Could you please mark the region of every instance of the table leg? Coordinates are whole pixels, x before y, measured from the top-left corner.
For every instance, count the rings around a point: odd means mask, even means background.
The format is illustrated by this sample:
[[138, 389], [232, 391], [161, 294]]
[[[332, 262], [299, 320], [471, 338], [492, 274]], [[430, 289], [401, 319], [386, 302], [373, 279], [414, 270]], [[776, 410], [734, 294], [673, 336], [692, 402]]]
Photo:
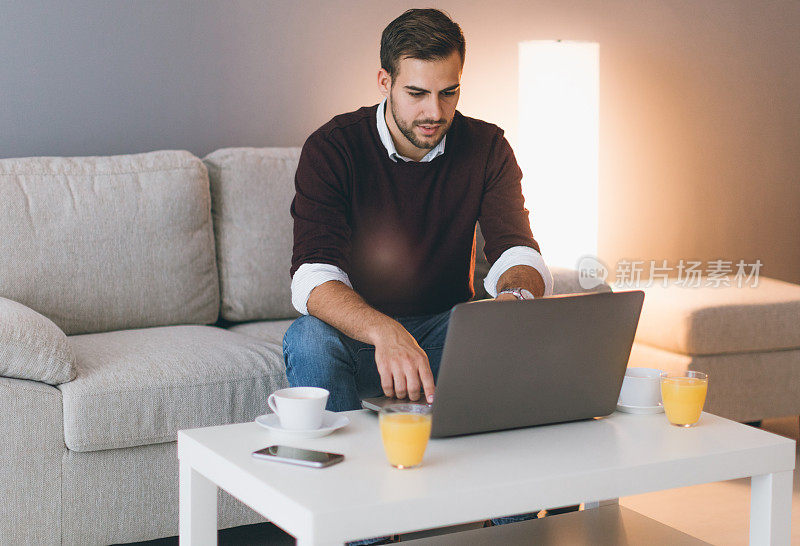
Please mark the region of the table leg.
[[789, 545], [790, 535], [792, 488], [793, 471], [785, 471], [751, 477], [750, 539], [750, 545]]
[[619, 501], [618, 497], [613, 499], [610, 499], [599, 501], [584, 502], [584, 510], [594, 509], [598, 508], [602, 506], [611, 505], [618, 505]]
[[194, 470], [189, 463], [181, 460], [179, 471], [179, 539], [180, 546], [204, 546], [217, 544], [217, 488], [215, 484]]

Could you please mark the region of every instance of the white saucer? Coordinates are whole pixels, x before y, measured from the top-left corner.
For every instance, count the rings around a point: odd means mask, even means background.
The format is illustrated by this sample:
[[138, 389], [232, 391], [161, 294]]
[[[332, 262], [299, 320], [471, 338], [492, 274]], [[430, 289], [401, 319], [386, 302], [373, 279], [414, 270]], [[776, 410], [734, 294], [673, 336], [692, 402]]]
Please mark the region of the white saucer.
[[344, 427], [350, 423], [349, 417], [330, 411], [324, 411], [322, 426], [318, 429], [304, 430], [289, 430], [282, 428], [277, 414], [272, 413], [259, 416], [255, 420], [256, 423], [274, 433], [287, 437], [299, 439], [306, 439], [317, 438], [325, 436], [340, 428]]
[[655, 406], [638, 406], [624, 405], [618, 403], [616, 407], [617, 411], [633, 414], [653, 414], [665, 412], [662, 403]]

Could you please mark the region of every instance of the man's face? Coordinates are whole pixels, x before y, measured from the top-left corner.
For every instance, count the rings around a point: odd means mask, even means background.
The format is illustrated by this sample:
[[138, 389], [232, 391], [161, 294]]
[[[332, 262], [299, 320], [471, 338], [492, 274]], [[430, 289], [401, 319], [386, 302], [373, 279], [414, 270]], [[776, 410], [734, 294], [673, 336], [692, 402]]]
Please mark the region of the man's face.
[[435, 147], [444, 137], [452, 122], [460, 94], [461, 60], [458, 52], [454, 52], [443, 60], [427, 61], [404, 57], [400, 62], [394, 81], [389, 80], [390, 84], [389, 97], [390, 112], [398, 129], [411, 145], [421, 150], [429, 150]]

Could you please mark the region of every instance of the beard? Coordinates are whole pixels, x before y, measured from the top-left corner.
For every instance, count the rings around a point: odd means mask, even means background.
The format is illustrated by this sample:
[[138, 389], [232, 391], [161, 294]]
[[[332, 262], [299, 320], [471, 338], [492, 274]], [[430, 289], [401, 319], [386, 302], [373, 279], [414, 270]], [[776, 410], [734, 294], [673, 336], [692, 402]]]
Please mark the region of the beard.
[[[417, 148], [430, 150], [437, 146], [445, 136], [452, 122], [448, 122], [445, 120], [432, 120], [428, 119], [407, 123], [397, 115], [394, 105], [394, 101], [389, 101], [391, 112], [397, 126], [405, 137]], [[420, 138], [414, 131], [414, 127], [419, 125], [436, 126], [441, 126], [438, 137], [434, 140]]]

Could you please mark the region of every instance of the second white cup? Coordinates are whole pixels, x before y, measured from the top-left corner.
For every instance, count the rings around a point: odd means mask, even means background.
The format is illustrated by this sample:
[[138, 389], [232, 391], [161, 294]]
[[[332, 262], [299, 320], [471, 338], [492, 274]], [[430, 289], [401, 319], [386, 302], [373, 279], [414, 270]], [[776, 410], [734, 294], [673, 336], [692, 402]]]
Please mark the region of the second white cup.
[[325, 409], [329, 395], [329, 391], [323, 388], [311, 387], [294, 387], [276, 391], [268, 397], [268, 405], [278, 416], [282, 428], [289, 430], [311, 430], [321, 428]]
[[621, 390], [618, 403], [625, 406], [648, 407], [657, 406], [661, 401], [661, 395], [660, 378], [662, 370], [658, 369], [635, 367], [631, 367], [626, 371]]

